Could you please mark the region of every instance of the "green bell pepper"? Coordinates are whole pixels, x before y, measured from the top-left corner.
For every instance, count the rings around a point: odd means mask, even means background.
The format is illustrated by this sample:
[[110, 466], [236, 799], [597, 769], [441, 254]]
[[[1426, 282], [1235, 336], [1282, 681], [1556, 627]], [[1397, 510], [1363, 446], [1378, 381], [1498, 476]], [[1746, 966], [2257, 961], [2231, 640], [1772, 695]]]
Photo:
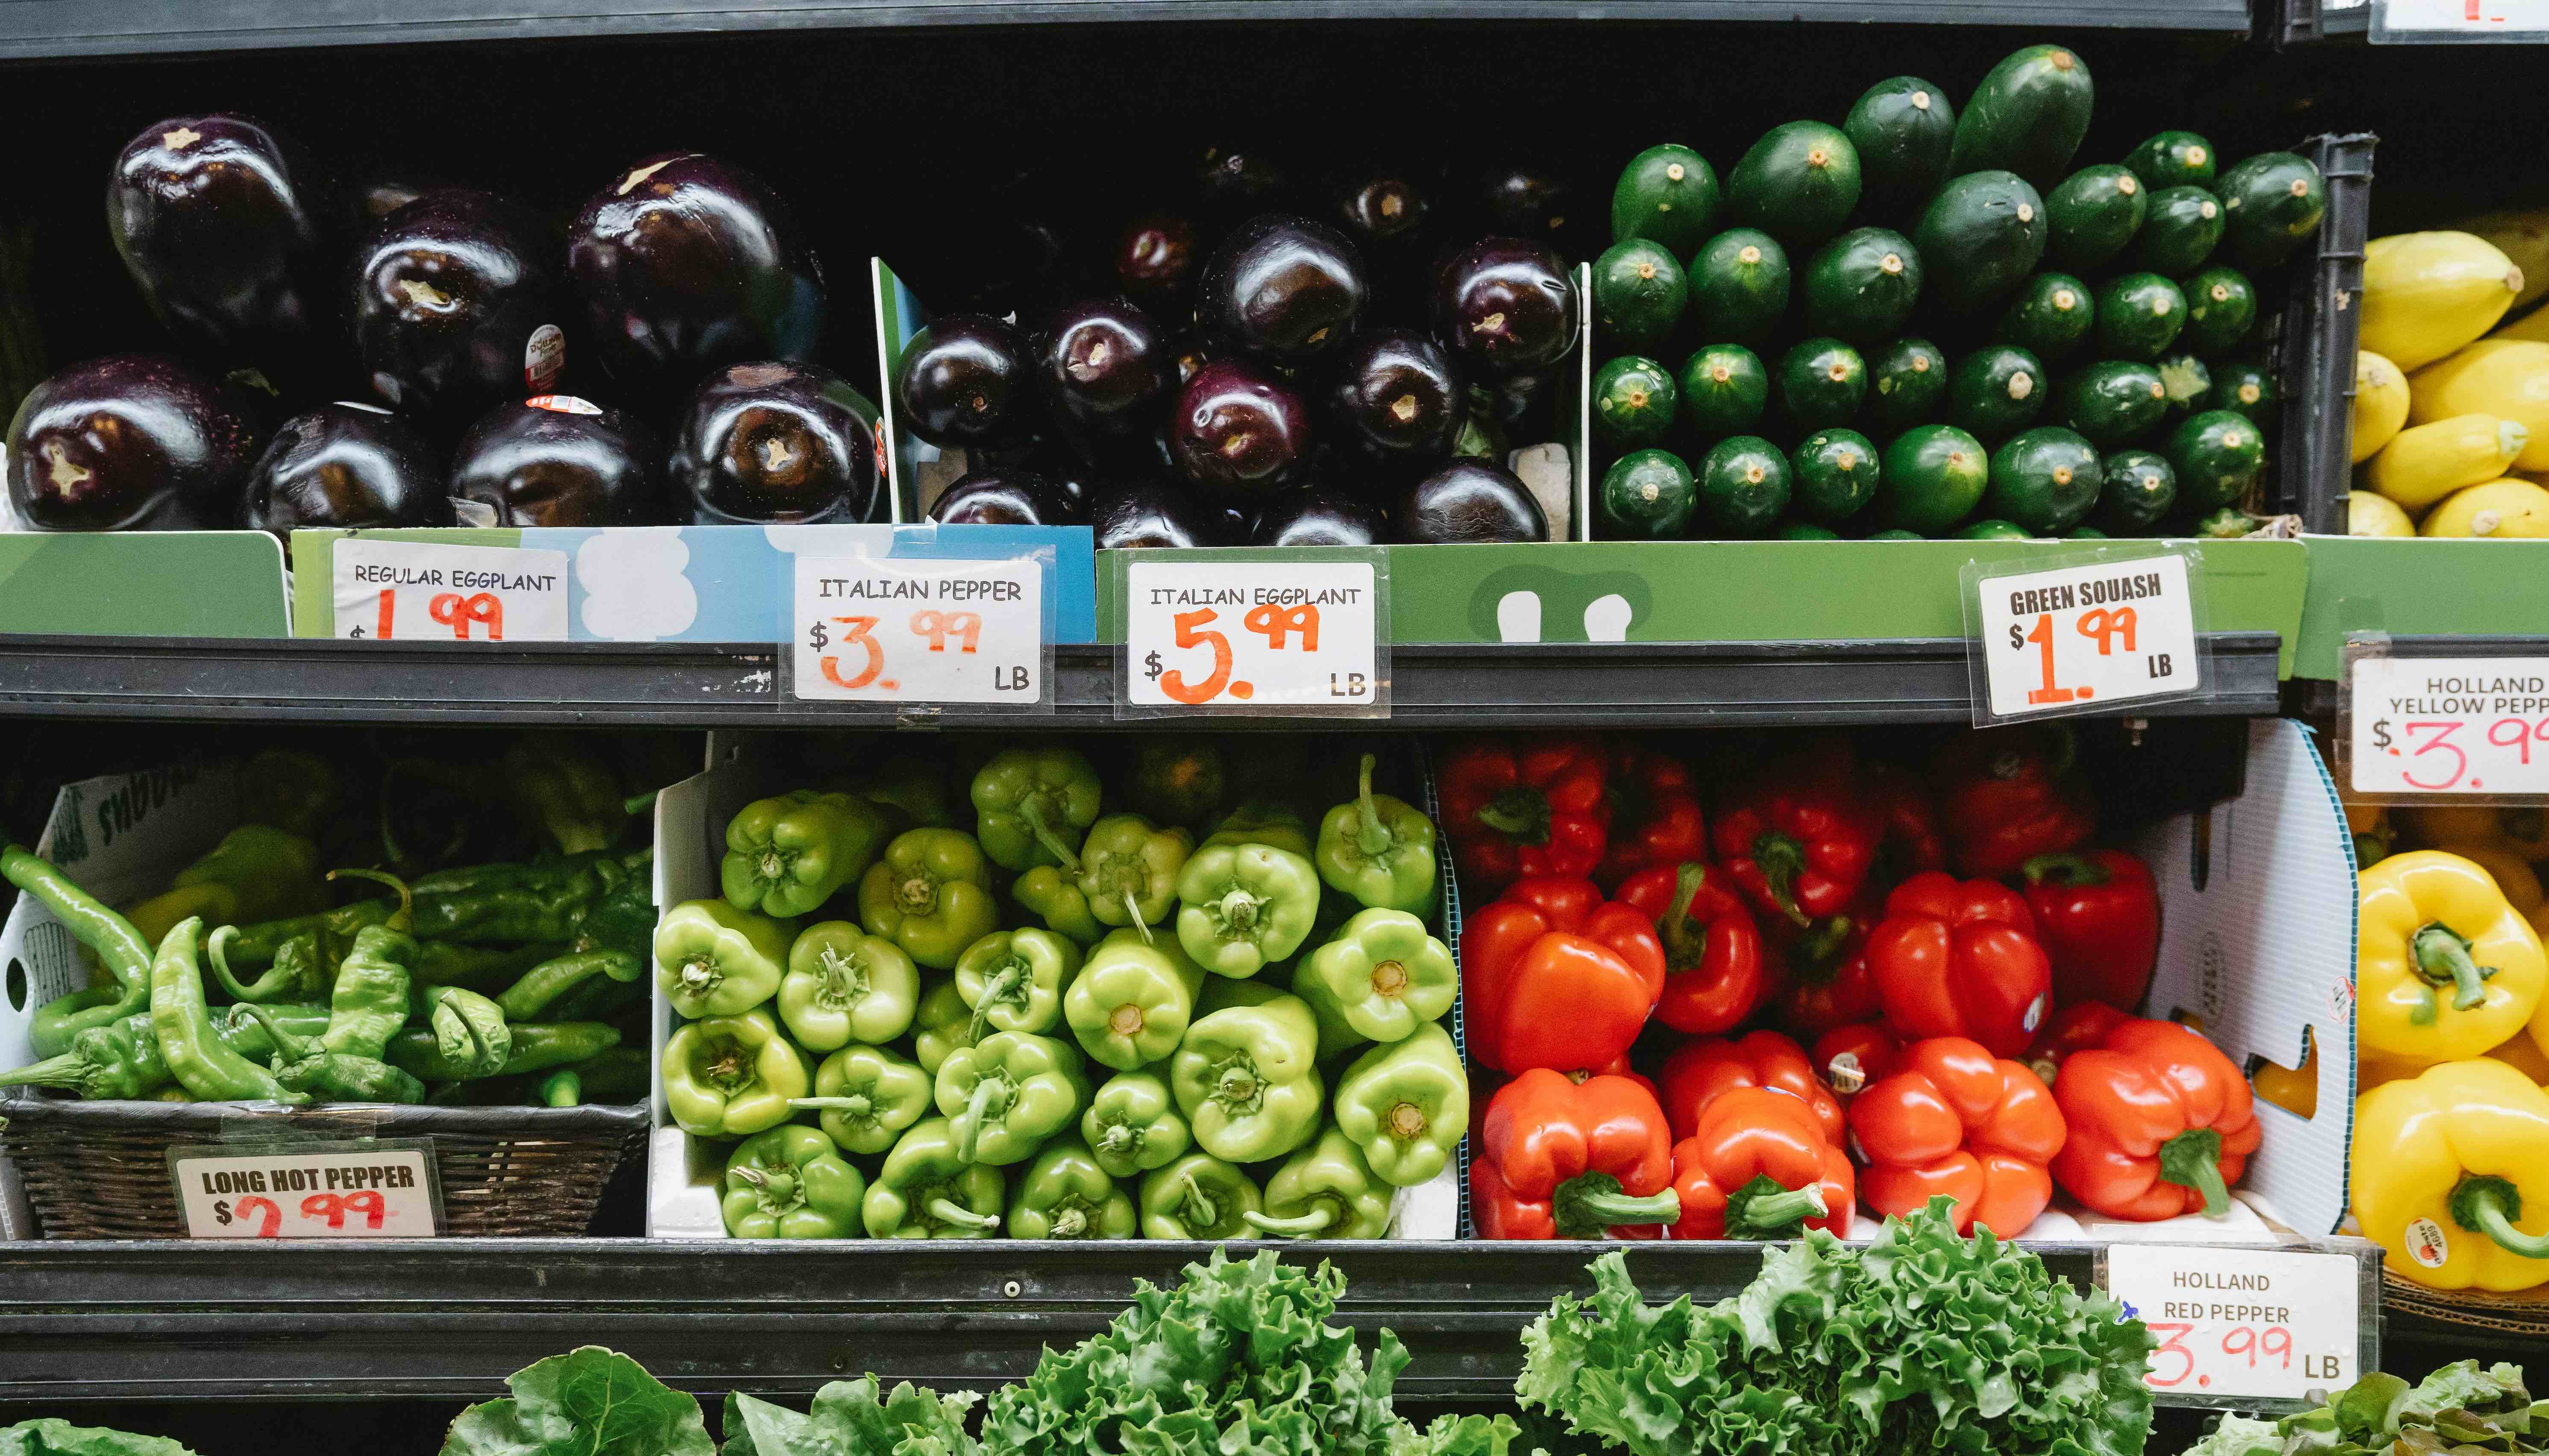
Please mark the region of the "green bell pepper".
[[1092, 826], [1080, 851], [1077, 883], [1094, 919], [1110, 927], [1163, 923], [1175, 907], [1179, 875], [1193, 847], [1192, 837], [1181, 828], [1160, 828], [1138, 814], [1121, 814], [1104, 817]]
[[845, 794], [821, 794], [802, 789], [748, 804], [728, 822], [720, 872], [722, 895], [731, 906], [785, 920], [810, 913], [869, 868], [889, 836], [886, 817], [873, 802]]
[[977, 1040], [972, 1033], [972, 1010], [965, 1002], [952, 977], [941, 981], [923, 995], [914, 1021], [913, 1039], [916, 1062], [933, 1076], [953, 1051], [976, 1045]]
[[1306, 858], [1312, 854], [1312, 843], [1305, 818], [1286, 803], [1263, 799], [1244, 802], [1219, 821], [1202, 843], [1202, 848], [1257, 844], [1281, 849]]
[[1126, 1239], [1137, 1235], [1137, 1216], [1132, 1202], [1076, 1137], [1066, 1134], [1049, 1141], [1012, 1188], [1006, 1228], [1011, 1237], [1025, 1239]]
[[1256, 1007], [1241, 1007], [1214, 1013], [1193, 1022], [1171, 1063], [1171, 1085], [1199, 1147], [1231, 1162], [1255, 1162], [1280, 1156], [1309, 1139], [1316, 1130], [1324, 1089], [1316, 1066], [1317, 1029], [1311, 1009], [1297, 997], [1281, 996]]
[[1218, 807], [1226, 791], [1227, 777], [1222, 750], [1208, 740], [1176, 738], [1147, 740], [1137, 749], [1129, 782], [1129, 799], [1139, 812], [1157, 822], [1193, 828], [1204, 824]]
[[1022, 909], [1041, 918], [1047, 927], [1085, 947], [1094, 945], [1106, 932], [1093, 916], [1086, 896], [1082, 890], [1076, 876], [1055, 865], [1039, 865], [1020, 874], [1011, 887], [1012, 897]]
[[889, 756], [874, 773], [849, 791], [879, 805], [908, 822], [900, 827], [953, 828], [959, 823], [950, 806], [943, 774], [936, 766], [910, 753]]
[[854, 1044], [831, 1053], [815, 1070], [812, 1096], [790, 1099], [793, 1109], [818, 1111], [820, 1128], [839, 1145], [852, 1153], [873, 1154], [889, 1150], [902, 1131], [919, 1122], [932, 1108], [933, 1080], [929, 1072], [885, 1047]]
[[779, 991], [789, 957], [793, 924], [778, 922], [720, 899], [685, 901], [666, 912], [651, 938], [658, 984], [674, 1010], [689, 1020], [735, 1015], [767, 1002]]
[[1128, 928], [1112, 933], [1096, 947], [1062, 998], [1063, 1014], [1077, 1042], [1092, 1060], [1125, 1071], [1160, 1061], [1175, 1051], [1191, 1022], [1204, 974], [1172, 939], [1149, 939], [1148, 931]]
[[1139, 1187], [1142, 1235], [1153, 1239], [1216, 1241], [1256, 1235], [1245, 1215], [1262, 1209], [1262, 1196], [1256, 1184], [1238, 1166], [1197, 1151], [1149, 1172]]
[[914, 829], [895, 838], [861, 881], [858, 898], [861, 924], [872, 934], [886, 936], [924, 967], [952, 969], [966, 948], [997, 927], [997, 908], [984, 852], [972, 837], [951, 829]]
[[1078, 944], [1054, 932], [1025, 928], [989, 934], [970, 946], [955, 967], [954, 982], [961, 997], [973, 1008], [968, 1037], [978, 1043], [991, 1031], [1046, 1034], [1061, 1020], [1062, 989], [1081, 970], [1082, 953]]
[[1375, 755], [1362, 755], [1357, 800], [1330, 808], [1322, 823], [1313, 859], [1326, 884], [1367, 906], [1429, 915], [1436, 901], [1436, 829], [1423, 812], [1397, 797], [1371, 792]]
[[730, 1156], [723, 1174], [720, 1208], [726, 1231], [733, 1237], [802, 1239], [855, 1237], [862, 1231], [862, 1206], [867, 1182], [857, 1168], [841, 1157], [831, 1138], [818, 1129], [796, 1125], [774, 1128], [743, 1140]]
[[1450, 949], [1429, 933], [1422, 919], [1401, 910], [1376, 908], [1362, 911], [1346, 923], [1337, 937], [1302, 959], [1307, 974], [1294, 979], [1314, 1003], [1329, 1006], [1363, 1039], [1383, 1043], [1405, 1040], [1421, 1026], [1435, 1022], [1449, 1011], [1458, 992], [1459, 972]]
[[1286, 1237], [1377, 1238], [1385, 1234], [1392, 1205], [1389, 1189], [1377, 1183], [1356, 1144], [1332, 1127], [1314, 1142], [1295, 1153], [1267, 1180], [1263, 1212], [1247, 1211], [1242, 1216], [1253, 1229]]
[[1179, 880], [1178, 938], [1199, 966], [1220, 974], [1244, 978], [1294, 954], [1313, 928], [1320, 901], [1320, 883], [1315, 868], [1303, 855], [1262, 844], [1236, 844], [1202, 848], [1185, 862]]
[[789, 1100], [806, 1095], [811, 1077], [802, 1052], [784, 1038], [774, 1017], [764, 1008], [735, 1015], [692, 1022], [677, 1029], [666, 1044], [661, 1067], [666, 1105], [681, 1129], [698, 1137], [735, 1137], [757, 1133], [789, 1121], [795, 1112]]
[[[1258, 1007], [1298, 993], [1288, 993], [1284, 986], [1271, 980], [1242, 980], [1224, 976], [1206, 975], [1196, 997], [1194, 1021], [1231, 1008]], [[1351, 1033], [1339, 1020], [1340, 1036], [1350, 1037]]]
[[[1310, 956], [1306, 954], [1294, 960], [1287, 982], [1290, 992], [1309, 1005], [1318, 1024], [1318, 1059], [1326, 1064], [1371, 1041], [1348, 1022], [1334, 998], [1324, 993]], [[1280, 993], [1281, 988], [1272, 983], [1274, 976], [1232, 985], [1265, 985], [1269, 995], [1254, 1004]]]
[[1148, 1070], [1120, 1071], [1095, 1090], [1081, 1122], [1081, 1133], [1099, 1166], [1114, 1177], [1128, 1177], [1163, 1165], [1185, 1152], [1192, 1138], [1186, 1124], [1178, 1111], [1166, 1082]]
[[1375, 1046], [1357, 1058], [1338, 1080], [1333, 1100], [1336, 1129], [1363, 1150], [1365, 1162], [1381, 1181], [1397, 1186], [1415, 1186], [1436, 1177], [1452, 1158], [1469, 1124], [1470, 1096], [1467, 1076], [1450, 1035], [1438, 1024], [1427, 1023], [1401, 1042]]
[[1088, 1096], [1080, 1052], [1068, 1042], [1026, 1033], [997, 1031], [972, 1046], [952, 1050], [935, 1073], [934, 1092], [937, 1109], [951, 1120], [958, 1139], [958, 1153], [969, 1161], [999, 1165], [1024, 1161], [1053, 1134], [1074, 1125]]
[[855, 1043], [882, 1045], [903, 1035], [913, 1024], [919, 1000], [919, 971], [910, 956], [889, 939], [869, 934], [849, 921], [825, 921], [802, 930], [786, 954], [786, 971], [778, 986], [778, 1011], [783, 1024], [802, 1050], [825, 1053]]
[[913, 1238], [983, 1238], [997, 1232], [1001, 1222], [1003, 1179], [997, 1167], [971, 1162], [959, 1152], [954, 1127], [946, 1118], [931, 1118], [914, 1125], [899, 1138], [864, 1196], [862, 1219], [870, 1236]]
[[984, 766], [972, 780], [971, 795], [978, 816], [977, 829], [985, 853], [1005, 870], [1022, 871], [1044, 864], [1074, 867], [1080, 839], [1100, 814], [1101, 786], [1095, 769], [1080, 751], [1065, 747], [1002, 750]]

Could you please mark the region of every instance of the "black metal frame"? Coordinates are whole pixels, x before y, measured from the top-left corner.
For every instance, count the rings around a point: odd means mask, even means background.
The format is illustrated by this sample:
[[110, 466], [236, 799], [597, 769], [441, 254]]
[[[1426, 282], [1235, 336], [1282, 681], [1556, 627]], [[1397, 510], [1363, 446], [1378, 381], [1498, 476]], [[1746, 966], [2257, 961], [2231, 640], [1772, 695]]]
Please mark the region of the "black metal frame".
[[[2276, 347], [2278, 380], [2285, 384], [2272, 505], [2278, 511], [2300, 515], [2308, 532], [2345, 534], [2345, 496], [2350, 480], [2350, 429], [2354, 361], [2358, 348], [2363, 262], [2368, 232], [2375, 136], [2358, 134], [2313, 137], [2305, 150], [2326, 179], [2329, 205], [2313, 255], [2295, 261]], [[2290, 389], [2291, 381], [2325, 381], [2323, 388]]]

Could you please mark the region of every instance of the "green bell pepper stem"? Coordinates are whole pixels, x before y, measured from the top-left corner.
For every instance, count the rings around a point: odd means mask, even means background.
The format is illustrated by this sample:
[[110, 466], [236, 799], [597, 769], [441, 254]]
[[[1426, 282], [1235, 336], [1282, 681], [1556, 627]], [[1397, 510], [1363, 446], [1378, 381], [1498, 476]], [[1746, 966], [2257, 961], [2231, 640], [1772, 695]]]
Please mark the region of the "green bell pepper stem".
[[860, 1095], [833, 1097], [816, 1096], [792, 1098], [787, 1101], [790, 1107], [802, 1110], [837, 1110], [854, 1117], [863, 1117], [873, 1110], [874, 1104], [870, 1098]]
[[955, 1118], [959, 1138], [958, 1154], [967, 1162], [976, 1161], [981, 1130], [987, 1118], [992, 1117], [1004, 1110], [1009, 1095], [1003, 1086], [987, 1078], [977, 1083], [965, 1110]]
[[1359, 770], [1357, 806], [1359, 823], [1357, 842], [1366, 858], [1376, 858], [1389, 848], [1392, 837], [1382, 821], [1373, 797], [1371, 782], [1376, 761], [1376, 755], [1368, 753], [1362, 756]]
[[201, 921], [191, 918], [175, 927], [162, 943], [152, 964], [149, 999], [152, 1028], [173, 1078], [195, 1098], [207, 1101], [267, 1100], [284, 1103], [307, 1102], [307, 1097], [284, 1087], [270, 1071], [233, 1050], [214, 1031], [196, 958]]
[[965, 1162], [1001, 1165], [1022, 1161], [1034, 1154], [1047, 1138], [1075, 1123], [1087, 1097], [1079, 1050], [1069, 1043], [1029, 1033], [997, 1032], [973, 1046], [952, 1050], [935, 1077], [934, 1094], [938, 1110], [950, 1119], [957, 1142], [956, 1155]]
[[1221, 1222], [1220, 1211], [1189, 1170], [1180, 1174], [1178, 1180], [1186, 1210], [1190, 1213], [1192, 1222], [1201, 1227], [1213, 1227]]
[[791, 1108], [818, 1112], [821, 1129], [846, 1151], [862, 1154], [882, 1153], [892, 1147], [900, 1132], [918, 1121], [932, 1108], [932, 1076], [897, 1053], [876, 1046], [852, 1045], [829, 1054], [816, 1069], [812, 1095], [789, 1099]]
[[994, 863], [1015, 873], [1049, 863], [1063, 864], [1078, 872], [1077, 840], [1097, 818], [1102, 793], [1097, 774], [1085, 756], [1071, 748], [1002, 749], [976, 775], [970, 787], [983, 851]]
[[1287, 1219], [1274, 1218], [1257, 1211], [1245, 1211], [1242, 1216], [1251, 1226], [1267, 1232], [1289, 1237], [1306, 1237], [1324, 1230], [1337, 1221], [1334, 1208], [1323, 1207], [1310, 1213]]
[[46, 1003], [31, 1022], [31, 1041], [38, 1055], [50, 1056], [68, 1049], [72, 1038], [85, 1030], [107, 1026], [149, 1007], [154, 961], [153, 950], [124, 917], [74, 884], [50, 863], [13, 843], [0, 850], [0, 875], [45, 906], [80, 945], [92, 952], [114, 981], [113, 986], [94, 986]]
[[659, 987], [676, 1012], [692, 1020], [734, 1015], [769, 1001], [781, 987], [790, 954], [792, 926], [748, 909], [740, 909], [720, 898], [686, 901], [667, 911], [650, 937]]
[[1182, 828], [1163, 828], [1135, 813], [1102, 817], [1090, 829], [1080, 852], [1081, 867], [1076, 879], [1095, 918], [1110, 925], [1133, 926], [1164, 920], [1175, 907], [1180, 872], [1193, 849], [1192, 839]]
[[2549, 1258], [2549, 1232], [2526, 1234], [2513, 1226], [2521, 1216], [2522, 1201], [2516, 1186], [2501, 1176], [2465, 1175], [2449, 1196], [2448, 1207], [2456, 1223], [2464, 1229], [2483, 1234], [2509, 1252], [2525, 1258]]
[[942, 1196], [933, 1198], [925, 1205], [930, 1214], [942, 1222], [980, 1229], [990, 1229], [997, 1227], [1000, 1221], [997, 1216], [978, 1214]]
[[1078, 855], [1068, 843], [1059, 837], [1047, 821], [1044, 809], [1038, 799], [1029, 798], [1021, 803], [1019, 810], [1028, 830], [1043, 849], [1067, 874], [1077, 874], [1081, 868]]
[[2229, 1194], [2218, 1164], [2222, 1145], [2219, 1132], [2209, 1128], [2192, 1130], [2175, 1136], [2162, 1144], [2159, 1153], [2160, 1176], [2163, 1180], [2196, 1190], [2204, 1196], [2206, 1215], [2218, 1217], [2228, 1208]]
[[909, 1032], [920, 998], [918, 968], [909, 956], [886, 937], [871, 935], [849, 921], [827, 921], [801, 931], [786, 956], [786, 971], [778, 986], [778, 1013], [783, 1023], [803, 1050], [826, 1053], [852, 1044], [883, 1045]]
[[2454, 986], [2453, 1009], [2465, 1011], [2480, 1005], [2485, 999], [2484, 981], [2497, 973], [2496, 967], [2477, 966], [2470, 953], [2472, 942], [2437, 921], [2421, 927], [2410, 936], [2411, 960], [2420, 975], [2434, 986]]

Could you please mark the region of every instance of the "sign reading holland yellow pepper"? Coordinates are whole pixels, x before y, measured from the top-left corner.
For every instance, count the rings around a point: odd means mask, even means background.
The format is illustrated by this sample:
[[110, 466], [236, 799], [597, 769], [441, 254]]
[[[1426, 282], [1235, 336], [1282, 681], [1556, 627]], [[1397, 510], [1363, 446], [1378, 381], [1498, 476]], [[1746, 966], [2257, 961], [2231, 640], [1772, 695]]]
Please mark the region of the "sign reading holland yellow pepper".
[[2549, 973], [2538, 935], [2484, 869], [2460, 857], [2435, 850], [2392, 856], [2361, 871], [2358, 940], [2358, 1041], [2364, 1057], [2417, 1066], [2476, 1057], [2523, 1031], [2538, 1008]]
[[2443, 1289], [2520, 1290], [2549, 1282], [2549, 1095], [2513, 1066], [2484, 1056], [2432, 1066], [2419, 1076], [2384, 1083], [2358, 1100], [2351, 1153], [2354, 1214], [2365, 1234], [2391, 1252], [2388, 1268], [2416, 1283]]

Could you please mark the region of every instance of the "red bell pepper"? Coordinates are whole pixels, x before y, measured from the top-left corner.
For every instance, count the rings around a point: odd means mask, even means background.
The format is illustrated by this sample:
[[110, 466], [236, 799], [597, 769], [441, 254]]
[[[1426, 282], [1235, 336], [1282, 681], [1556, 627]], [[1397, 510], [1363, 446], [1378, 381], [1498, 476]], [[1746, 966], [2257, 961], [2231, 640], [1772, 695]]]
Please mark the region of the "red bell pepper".
[[1752, 1086], [1729, 1091], [1707, 1105], [1695, 1134], [1672, 1146], [1672, 1187], [1680, 1202], [1681, 1218], [1667, 1232], [1673, 1239], [1792, 1238], [1808, 1226], [1846, 1237], [1855, 1200], [1853, 1171], [1845, 1153], [1807, 1105], [1784, 1092]]
[[2071, 850], [2086, 841], [2095, 828], [2095, 804], [2076, 766], [2076, 737], [2065, 724], [2041, 724], [1973, 732], [1953, 738], [1934, 757], [1931, 774], [1953, 868], [1968, 877], [2015, 873], [2030, 858]]
[[1779, 1020], [1788, 1032], [1802, 1039], [1816, 1037], [1834, 1028], [1877, 1017], [1882, 1007], [1865, 952], [1868, 931], [1882, 918], [1882, 901], [1871, 903], [1864, 897], [1846, 913], [1821, 920], [1800, 931], [1783, 921], [1772, 922], [1775, 931], [1784, 931], [1778, 961], [1784, 972], [1777, 995]]
[[2102, 1045], [2111, 1031], [2133, 1019], [2129, 1014], [2099, 1001], [2083, 1001], [2062, 1009], [2047, 1019], [2024, 1057], [2047, 1084], [2055, 1082], [2060, 1064], [2072, 1054]]
[[1661, 1068], [1662, 1102], [1677, 1139], [1694, 1136], [1707, 1107], [1723, 1094], [1745, 1087], [1767, 1087], [1799, 1100], [1812, 1111], [1827, 1137], [1839, 1139], [1844, 1127], [1841, 1106], [1818, 1076], [1801, 1046], [1777, 1032], [1758, 1030], [1736, 1041], [1709, 1039], [1689, 1041], [1674, 1050]]
[[1626, 742], [1614, 748], [1609, 779], [1612, 810], [1606, 848], [1594, 878], [1614, 890], [1632, 875], [1650, 868], [1705, 859], [1707, 852], [1705, 819], [1688, 767], [1671, 757]]
[[1487, 1108], [1479, 1153], [1470, 1164], [1471, 1206], [1481, 1236], [1493, 1239], [1590, 1238], [1631, 1226], [1664, 1226], [1680, 1221], [1679, 1201], [1670, 1190], [1671, 1163], [1664, 1115], [1647, 1090], [1623, 1078], [1596, 1075], [1580, 1083], [1554, 1069], [1526, 1069], [1497, 1092]]
[[1665, 983], [1665, 961], [1651, 921], [1631, 905], [1604, 902], [1590, 881], [1538, 879], [1519, 880], [1510, 894], [1467, 917], [1459, 945], [1470, 1050], [1479, 1061], [1510, 1072], [1538, 1066], [1562, 1070], [1603, 1066], [1624, 1055], [1648, 1020]]
[[2025, 896], [2037, 922], [2040, 940], [2051, 961], [2053, 991], [2056, 1006], [2094, 1000], [2124, 1008], [2137, 1007], [2147, 991], [2156, 961], [2161, 936], [2161, 906], [2154, 878], [2145, 862], [2123, 850], [2099, 849], [2077, 854], [2046, 854], [2028, 859], [2022, 867], [2026, 882]]
[[1522, 875], [1588, 878], [1604, 858], [1609, 820], [1608, 758], [1599, 744], [1589, 737], [1547, 737], [1516, 743], [1481, 740], [1459, 747], [1444, 762], [1438, 775], [1444, 829], [1461, 871], [1485, 892], [1496, 893]]
[[2067, 1126], [2050, 1089], [2021, 1062], [1994, 1058], [1984, 1046], [1963, 1038], [1937, 1038], [1907, 1046], [1892, 1075], [1867, 1087], [1851, 1103], [1848, 1116], [1851, 1142], [1863, 1165], [1858, 1190], [1869, 1208], [1880, 1215], [1902, 1216], [1924, 1207], [1933, 1195], [1954, 1199], [1952, 1215], [1960, 1233], [1978, 1222], [2003, 1238], [2015, 1237], [2043, 1211], [2053, 1190], [2048, 1166], [2063, 1147]]
[[1723, 1034], [1744, 1022], [1769, 993], [1760, 935], [1743, 901], [1735, 894], [1726, 875], [1693, 861], [1642, 869], [1622, 883], [1616, 898], [1646, 914], [1653, 924], [1665, 957], [1666, 979], [1654, 1016], [1673, 1030], [1702, 1035]]
[[1567, 1074], [1574, 1081], [1581, 1082], [1595, 1076], [1619, 1076], [1635, 1082], [1660, 1101], [1661, 1091], [1653, 1079], [1633, 1069], [1629, 1052], [1625, 1052], [1602, 1066], [1568, 1070]]
[[1817, 1039], [1809, 1051], [1810, 1062], [1843, 1107], [1866, 1086], [1891, 1074], [1902, 1050], [1902, 1043], [1878, 1021], [1836, 1028]]
[[1855, 897], [1868, 876], [1884, 827], [1874, 811], [1859, 798], [1850, 761], [1843, 757], [1792, 759], [1765, 770], [1753, 785], [1738, 794], [1717, 818], [1710, 833], [1718, 859], [1763, 915], [1782, 917], [1799, 926], [1841, 912]]
[[2050, 1167], [2058, 1184], [2090, 1209], [2125, 1221], [2155, 1221], [2192, 1213], [2220, 1214], [2261, 1136], [2248, 1083], [2231, 1061], [2202, 1035], [2174, 1022], [2129, 1018], [2112, 1028], [2097, 1046], [2077, 1051], [2062, 1062], [2053, 1092], [2070, 1131], [2068, 1139]]
[[2048, 1009], [2050, 965], [2035, 938], [2031, 914], [2018, 893], [1990, 880], [1962, 881], [1935, 870], [1912, 877], [1887, 897], [1886, 918], [1870, 932], [1866, 951], [1889, 1028], [1907, 1041], [1938, 1037], [1965, 1037], [1981, 1043], [1996, 1055], [2015, 1056], [2026, 1049]]
[[1861, 773], [1861, 795], [1883, 824], [1874, 875], [1888, 888], [1915, 873], [1938, 869], [1945, 866], [1945, 846], [1927, 785], [1915, 774], [1897, 765], [1882, 763], [1867, 766]]

